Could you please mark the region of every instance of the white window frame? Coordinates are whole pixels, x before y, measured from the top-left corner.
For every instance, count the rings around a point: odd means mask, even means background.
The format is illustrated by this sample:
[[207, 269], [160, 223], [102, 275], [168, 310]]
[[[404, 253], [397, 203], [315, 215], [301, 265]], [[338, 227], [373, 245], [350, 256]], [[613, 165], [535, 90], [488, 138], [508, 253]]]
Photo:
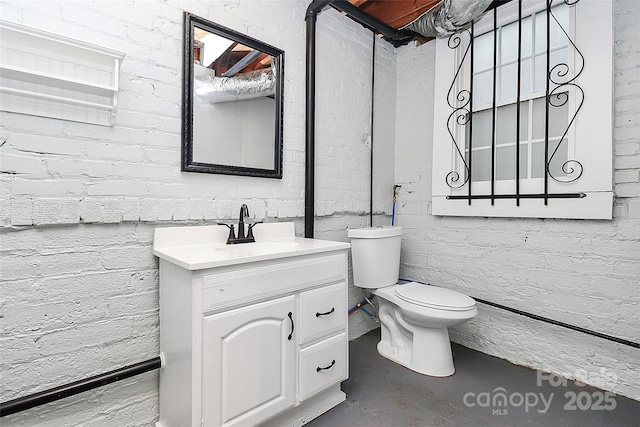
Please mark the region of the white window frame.
[[[518, 207], [515, 199], [485, 199], [461, 200], [450, 200], [447, 196], [468, 196], [468, 183], [458, 188], [451, 188], [444, 179], [452, 171], [458, 172], [463, 182], [466, 171], [446, 126], [452, 110], [447, 101], [448, 92], [462, 56], [463, 49], [450, 49], [446, 38], [436, 40], [432, 189], [432, 214], [448, 216], [522, 217], [549, 218], [612, 219], [613, 201], [613, 164], [613, 1], [582, 0], [570, 8], [568, 33], [584, 57], [584, 68], [575, 82], [584, 90], [584, 102], [567, 134], [568, 158], [578, 160], [583, 166], [582, 176], [572, 182], [560, 183], [548, 178], [548, 194], [583, 193], [585, 198], [550, 198], [545, 206], [544, 199], [520, 198]], [[514, 0], [498, 9], [498, 27], [518, 20], [518, 1]], [[544, 194], [543, 178], [520, 179], [520, 194]], [[545, 0], [525, 0], [523, 4], [523, 17], [546, 8]], [[495, 181], [495, 194], [515, 194], [515, 180]], [[472, 194], [490, 194], [489, 182], [472, 182]], [[493, 12], [489, 11], [475, 26], [481, 29], [489, 23], [493, 27]], [[458, 126], [456, 137], [460, 149], [464, 155], [464, 126]], [[578, 55], [574, 55], [569, 47], [569, 66], [574, 70], [580, 66]], [[573, 115], [577, 102], [570, 96], [569, 117]], [[469, 70], [464, 67], [460, 74], [468, 78]], [[459, 88], [466, 83], [461, 81]]]

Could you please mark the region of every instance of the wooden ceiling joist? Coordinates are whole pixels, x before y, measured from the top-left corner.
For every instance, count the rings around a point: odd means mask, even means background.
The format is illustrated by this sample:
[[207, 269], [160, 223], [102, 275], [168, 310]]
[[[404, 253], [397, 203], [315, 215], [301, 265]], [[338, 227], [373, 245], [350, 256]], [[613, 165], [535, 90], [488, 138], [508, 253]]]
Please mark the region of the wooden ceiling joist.
[[441, 1], [439, 0], [347, 0], [352, 4], [358, 7], [370, 15], [391, 26], [397, 29], [409, 23]]

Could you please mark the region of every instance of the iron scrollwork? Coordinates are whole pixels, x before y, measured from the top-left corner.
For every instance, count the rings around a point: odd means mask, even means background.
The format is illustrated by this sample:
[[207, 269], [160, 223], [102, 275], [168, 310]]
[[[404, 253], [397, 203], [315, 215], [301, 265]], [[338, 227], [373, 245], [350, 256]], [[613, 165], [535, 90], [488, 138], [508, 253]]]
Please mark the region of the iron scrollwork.
[[456, 72], [447, 94], [447, 102], [452, 111], [447, 120], [447, 128], [453, 144], [465, 169], [464, 180], [461, 181], [460, 173], [456, 170], [452, 170], [446, 175], [445, 180], [447, 184], [450, 188], [460, 188], [466, 184], [470, 178], [470, 169], [462, 152], [458, 142], [454, 133], [454, 123], [458, 125], [463, 126], [468, 123], [471, 117], [471, 101], [472, 97], [470, 89], [461, 89], [456, 94], [454, 89], [458, 80], [466, 58], [470, 50], [472, 42], [471, 30], [465, 30], [461, 33], [453, 34], [448, 38], [448, 47], [451, 49], [456, 49], [461, 45], [462, 41], [461, 34], [467, 34], [469, 37], [469, 42], [458, 65]]
[[[557, 182], [562, 183], [568, 183], [573, 182], [580, 178], [583, 172], [583, 166], [578, 160], [572, 159], [566, 161], [562, 166], [562, 171], [567, 175], [576, 174], [572, 179], [561, 179], [555, 176], [551, 172], [550, 165], [561, 144], [565, 141], [569, 130], [574, 122], [584, 102], [584, 90], [575, 82], [584, 69], [585, 63], [585, 58], [552, 11], [552, 7], [553, 0], [548, 0], [548, 15], [553, 19], [565, 36], [577, 55], [578, 63], [576, 70], [568, 79], [564, 79], [569, 75], [570, 69], [568, 63], [558, 63], [551, 68], [548, 73], [548, 80], [553, 84], [557, 86], [548, 93], [547, 102], [550, 107], [560, 107], [566, 104], [569, 100], [569, 91], [571, 90], [579, 99], [575, 110], [564, 131], [560, 140], [557, 144], [547, 160], [545, 166], [547, 175]], [[576, 4], [581, 0], [562, 0], [566, 5], [571, 6]]]

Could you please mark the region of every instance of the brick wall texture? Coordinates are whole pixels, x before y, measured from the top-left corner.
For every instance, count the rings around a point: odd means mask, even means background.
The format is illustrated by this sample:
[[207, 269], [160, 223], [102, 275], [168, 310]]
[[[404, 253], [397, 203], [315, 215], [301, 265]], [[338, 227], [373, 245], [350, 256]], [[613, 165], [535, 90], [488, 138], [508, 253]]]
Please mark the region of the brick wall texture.
[[[1, 282], [0, 287], [0, 401], [5, 401], [158, 356], [158, 266], [151, 250], [155, 226], [206, 224], [237, 219], [240, 204], [247, 203], [252, 218], [295, 221], [298, 234], [302, 235], [304, 210], [305, 144], [305, 13], [307, 2], [289, 0], [271, 1], [155, 1], [133, 0], [99, 1], [64, 1], [0, 0], [1, 18], [126, 52], [120, 74], [119, 108], [113, 128], [0, 111]], [[190, 12], [285, 50], [284, 115], [284, 175], [281, 180], [181, 172], [182, 11]], [[371, 103], [373, 33], [330, 9], [318, 18], [317, 65], [316, 237], [347, 241], [346, 228], [369, 226]], [[2, 425], [73, 426], [150, 426], [158, 419], [158, 372], [153, 372], [2, 419]], [[376, 59], [386, 71], [377, 78], [385, 108], [394, 108], [395, 62], [391, 45], [378, 39], [378, 50], [387, 54]], [[376, 325], [361, 312], [351, 317], [353, 336], [358, 336]], [[393, 143], [386, 144], [391, 166], [380, 170], [379, 181], [388, 187], [393, 180]], [[362, 290], [351, 288], [350, 304], [361, 301]], [[390, 205], [388, 200], [377, 207], [382, 217]]]
[[[235, 220], [240, 204], [247, 202], [252, 218], [295, 221], [297, 233], [301, 235], [304, 212], [305, 2], [290, 0], [149, 1], [133, 0], [64, 1], [0, 0], [2, 18], [123, 51], [118, 115], [113, 128], [0, 112], [0, 244], [0, 398], [1, 402], [158, 356], [158, 260], [150, 253], [155, 226], [206, 224], [221, 220]], [[433, 43], [396, 49], [379, 38], [376, 43], [373, 127], [371, 122], [373, 37], [371, 32], [330, 9], [318, 18], [317, 70], [316, 237], [347, 241], [347, 228], [369, 226], [371, 133], [374, 153], [374, 224], [388, 224], [393, 183], [402, 184], [398, 201], [398, 223], [405, 228], [401, 275], [459, 290], [475, 296], [638, 342], [640, 259], [640, 56], [637, 26], [640, 21], [640, 1], [616, 0], [615, 94], [615, 220], [609, 221], [518, 220], [438, 218], [429, 215], [431, 179], [431, 127], [434, 54]], [[282, 180], [180, 172], [182, 11], [188, 11], [285, 50], [284, 175]], [[508, 360], [572, 377], [578, 368], [596, 371], [604, 366], [618, 377], [608, 389], [640, 399], [639, 351], [482, 306], [479, 317], [452, 332], [452, 340]], [[2, 419], [7, 426], [150, 426], [158, 419], [158, 372], [153, 372]], [[360, 311], [349, 318], [352, 339], [377, 325]], [[350, 287], [350, 305], [362, 300], [362, 290]]]

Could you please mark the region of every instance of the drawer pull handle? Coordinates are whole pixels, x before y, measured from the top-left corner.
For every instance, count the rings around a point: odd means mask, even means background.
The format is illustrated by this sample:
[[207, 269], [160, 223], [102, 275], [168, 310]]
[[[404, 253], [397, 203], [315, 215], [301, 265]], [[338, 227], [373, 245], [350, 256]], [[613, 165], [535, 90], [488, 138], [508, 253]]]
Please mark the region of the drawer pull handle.
[[291, 322], [291, 332], [288, 336], [288, 340], [291, 340], [293, 335], [294, 329], [294, 323], [292, 315], [292, 312], [290, 312], [289, 311], [288, 316]]
[[323, 313], [318, 312], [316, 313], [316, 317], [324, 316], [332, 314], [335, 310], [335, 307], [332, 307], [330, 311]]
[[327, 370], [331, 368], [335, 365], [336, 361], [334, 360], [332, 360], [331, 364], [329, 366], [321, 368], [322, 367], [317, 367], [316, 370], [316, 372], [319, 372], [323, 370]]

